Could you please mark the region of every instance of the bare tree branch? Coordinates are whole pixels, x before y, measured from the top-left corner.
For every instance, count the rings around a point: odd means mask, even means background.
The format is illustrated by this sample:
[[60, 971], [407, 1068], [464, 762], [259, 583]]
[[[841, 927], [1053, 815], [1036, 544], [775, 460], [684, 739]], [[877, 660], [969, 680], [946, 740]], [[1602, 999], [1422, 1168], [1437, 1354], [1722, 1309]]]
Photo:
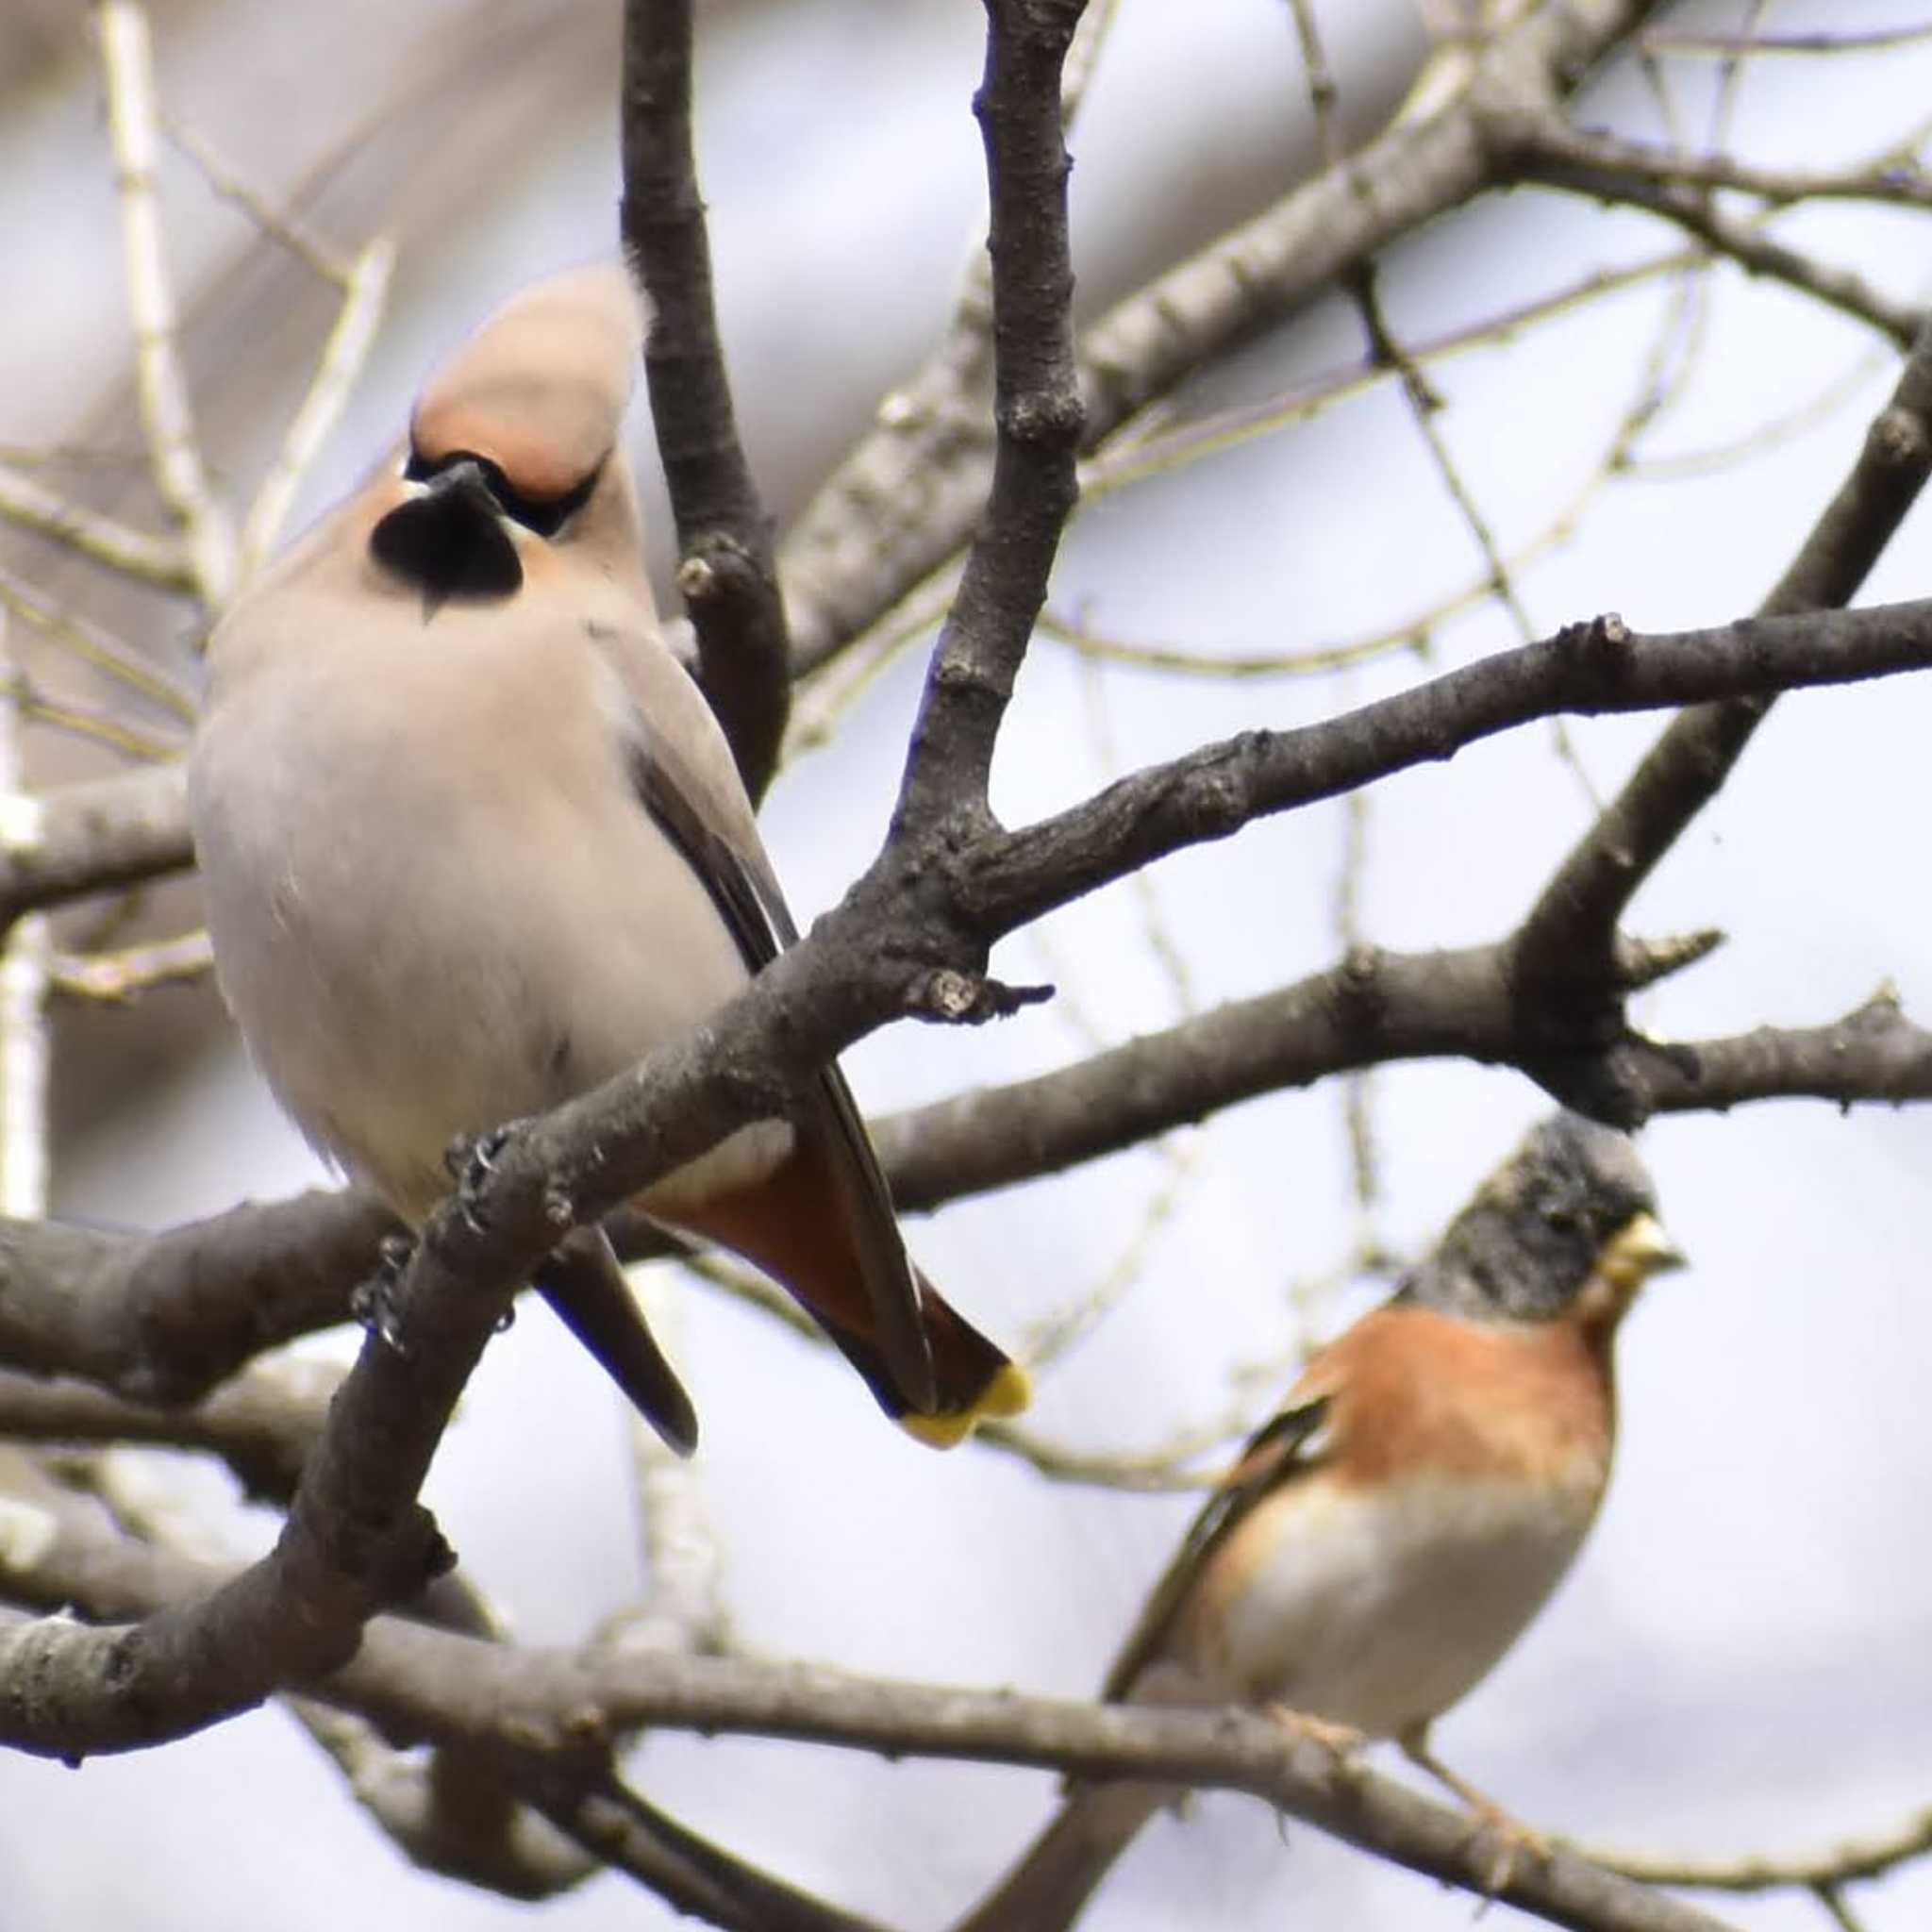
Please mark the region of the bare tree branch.
[[689, 0], [626, 0], [624, 27], [622, 236], [632, 268], [652, 299], [644, 360], [656, 437], [675, 519], [681, 561], [678, 579], [698, 640], [701, 684], [729, 740], [748, 792], [757, 801], [774, 774], [790, 706], [790, 643], [777, 581], [771, 525], [739, 438], [715, 313], [709, 247], [695, 168], [691, 121], [692, 9]]
[[[965, 930], [989, 941], [1156, 858], [1234, 832], [1254, 819], [1345, 791], [1537, 719], [1558, 714], [1601, 715], [1738, 697], [1757, 709], [1783, 690], [1867, 680], [1932, 664], [1932, 604], [1907, 603], [1858, 610], [1757, 618], [1698, 632], [1633, 634], [1614, 616], [1569, 626], [1548, 640], [1492, 656], [1362, 708], [1295, 731], [1252, 731], [1130, 775], [1072, 808], [1009, 835], [990, 832], [944, 858], [951, 893], [935, 894], [932, 869], [919, 864], [922, 910], [961, 920]], [[53, 794], [41, 846], [0, 869], [0, 915], [32, 909], [157, 874], [188, 862], [178, 773], [166, 768]], [[848, 907], [862, 902], [890, 916], [903, 852], [855, 887]], [[944, 941], [921, 921], [925, 967], [975, 971], [976, 953], [960, 959], [929, 957]], [[902, 980], [898, 1011], [924, 1012], [927, 1005]]]
[[[1835, 1024], [1674, 1043], [1630, 1033], [1619, 999], [1574, 1008], [1527, 1006], [1509, 979], [1509, 941], [1456, 952], [1407, 955], [1362, 947], [1331, 969], [1260, 996], [1226, 1004], [1039, 1077], [970, 1091], [873, 1124], [895, 1199], [910, 1212], [1074, 1167], [1259, 1095], [1395, 1059], [1449, 1056], [1516, 1068], [1561, 1097], [1589, 1098], [1605, 1115], [1635, 1124], [1656, 1113], [1724, 1108], [1760, 1099], [1811, 1097], [1844, 1105], [1932, 1100], [1932, 1034], [1907, 1020], [1888, 990]], [[220, 1453], [250, 1486], [275, 1495], [270, 1474], [308, 1444], [309, 1418], [224, 1391], [201, 1408], [177, 1408], [265, 1348], [342, 1320], [350, 1290], [375, 1268], [378, 1242], [394, 1225], [379, 1204], [353, 1191], [244, 1208], [191, 1227], [144, 1238], [36, 1223], [0, 1223], [0, 1357], [45, 1375], [75, 1375], [144, 1403], [139, 1408], [98, 1403], [84, 1391], [0, 1379], [0, 1429], [25, 1436], [161, 1441]], [[633, 1257], [671, 1249], [641, 1223], [624, 1245]], [[1075, 1474], [1086, 1461], [1055, 1454]]]
[[197, 580], [187, 545], [177, 539], [153, 536], [94, 510], [68, 501], [11, 465], [0, 464], [0, 519], [45, 536], [81, 555], [122, 574], [167, 590], [191, 591]]
[[[1702, 955], [1712, 935], [1645, 948], [1616, 932], [1628, 895], [1719, 785], [1778, 691], [1932, 666], [1932, 602], [1840, 616], [1793, 614], [1847, 600], [1932, 466], [1932, 332], [1921, 343], [1858, 467], [1759, 622], [1641, 638], [1605, 617], [1300, 731], [1254, 731], [1128, 776], [1045, 822], [1008, 834], [987, 808], [987, 772], [1075, 491], [1074, 459], [1208, 360], [1284, 316], [1441, 208], [1526, 175], [1652, 206], [1701, 239], [1898, 331], [1916, 320], [1712, 208], [1710, 190], [1817, 192], [1726, 162], [1689, 173], [1567, 135], [1547, 118], [1592, 60], [1654, 9], [1635, 0], [1553, 0], [1445, 57], [1382, 139], [1242, 230], [1130, 299], [1074, 345], [1058, 78], [1080, 0], [991, 0], [982, 114], [992, 203], [994, 428], [989, 441], [966, 316], [917, 407], [882, 427], [824, 498], [820, 575], [798, 574], [801, 660], [830, 654], [920, 562], [957, 555], [991, 486], [926, 692], [895, 822], [879, 860], [809, 939], [699, 1033], [491, 1149], [369, 1305], [371, 1333], [326, 1424], [314, 1395], [258, 1374], [177, 1410], [262, 1347], [341, 1316], [389, 1223], [356, 1197], [254, 1210], [158, 1238], [0, 1224], [0, 1429], [38, 1440], [162, 1441], [221, 1454], [257, 1493], [296, 1497], [275, 1552], [236, 1575], [70, 1530], [0, 1536], [0, 1591], [144, 1622], [115, 1630], [0, 1624], [0, 1740], [68, 1757], [164, 1740], [297, 1685], [361, 1713], [335, 1755], [396, 1773], [382, 1826], [425, 1864], [541, 1897], [587, 1869], [537, 1818], [719, 1924], [855, 1932], [863, 1924], [700, 1840], [616, 1780], [612, 1751], [643, 1722], [1248, 1790], [1399, 1861], [1470, 1888], [1490, 1875], [1466, 1821], [1294, 1743], [1252, 1715], [1106, 1711], [616, 1647], [549, 1656], [459, 1641], [375, 1614], [424, 1598], [451, 1558], [415, 1495], [458, 1391], [527, 1270], [567, 1225], [608, 1212], [742, 1123], [783, 1111], [831, 1053], [895, 1017], [985, 1018], [1023, 997], [980, 978], [993, 939], [1155, 858], [1541, 718], [1693, 704], [1515, 935], [1450, 954], [1389, 955], [1357, 942], [1328, 974], [1205, 1014], [1039, 1079], [967, 1096], [886, 1125], [888, 1164], [914, 1207], [1071, 1164], [1259, 1092], [1400, 1057], [1449, 1054], [1518, 1068], [1562, 1097], [1619, 1119], [1802, 1091], [1843, 1101], [1932, 1097], [1932, 1041], [1885, 991], [1835, 1025], [1667, 1044], [1630, 1030], [1627, 993]], [[691, 153], [689, 0], [629, 0], [625, 44], [625, 242], [658, 299], [648, 362], [707, 681], [755, 793], [768, 778], [785, 720], [787, 647], [766, 526], [730, 416]], [[187, 858], [175, 773], [55, 794], [35, 839], [0, 869], [0, 919], [153, 874]], [[1716, 1923], [1563, 1855], [1522, 1861], [1504, 1896], [1562, 1925], [1682, 1932]], [[179, 471], [160, 478], [204, 592], [222, 575], [220, 510]], [[879, 480], [909, 462], [921, 481], [879, 521]], [[1854, 1870], [1797, 1876], [1829, 1901]], [[1421, 365], [1382, 328], [1381, 342], [1411, 381]], [[425, 1772], [391, 1737], [437, 1743]], [[1652, 771], [1681, 728], [1680, 768]]]
[[[1767, 693], [1700, 705], [1674, 719], [1615, 798], [1555, 873], [1524, 925], [1519, 945], [1519, 969], [1527, 980], [1575, 978], [1607, 957], [1617, 923], [1635, 891], [1700, 810], [1719, 791], [1773, 702]], [[1854, 596], [1932, 474], [1932, 326], [1919, 336], [1887, 406], [1875, 416], [1853, 468], [1761, 608], [1770, 616], [1840, 607]]]
[[42, 1442], [146, 1443], [207, 1451], [222, 1457], [252, 1498], [284, 1504], [292, 1496], [303, 1463], [319, 1437], [340, 1372], [308, 1362], [298, 1366], [285, 1361], [255, 1368], [233, 1377], [213, 1395], [187, 1409], [137, 1405], [72, 1380], [44, 1380], [0, 1368], [0, 1437]]
[[394, 1217], [371, 1196], [317, 1192], [266, 1207], [249, 1206], [157, 1235], [135, 1235], [27, 1221], [0, 1223], [0, 1361], [33, 1374], [78, 1375], [134, 1403], [171, 1406], [194, 1400], [262, 1349], [347, 1319], [349, 1290], [369, 1273], [380, 1239], [396, 1231]]
[[418, 1869], [525, 1902], [537, 1903], [566, 1893], [603, 1872], [605, 1861], [550, 1824], [546, 1818], [520, 1799], [475, 1754], [444, 1749], [425, 1755], [389, 1743], [376, 1725], [314, 1699], [287, 1694], [282, 1705], [337, 1767], [348, 1791], [393, 1846]]
[[1895, 300], [1857, 274], [1822, 262], [1770, 236], [1760, 225], [1732, 216], [1718, 206], [1706, 189], [1662, 175], [1659, 171], [1614, 164], [1595, 158], [1588, 145], [1574, 144], [1563, 131], [1539, 119], [1513, 126], [1499, 122], [1497, 146], [1509, 152], [1517, 177], [1584, 195], [1594, 200], [1635, 208], [1662, 218], [1753, 275], [1779, 281], [1879, 332], [1902, 351], [1910, 346], [1924, 320], [1924, 308]]
[[108, 952], [79, 954], [57, 952], [52, 962], [52, 991], [65, 998], [102, 1004], [127, 1004], [160, 987], [206, 980], [213, 970], [212, 947], [205, 930]]
[[[421, 1738], [423, 1726], [386, 1708], [378, 1724], [312, 1697], [289, 1697], [290, 1710], [352, 1781], [357, 1797], [399, 1849], [420, 1867], [516, 1898], [536, 1902], [571, 1889], [606, 1864], [627, 1873], [687, 1911], [749, 1932], [871, 1932], [864, 1923], [812, 1899], [708, 1843], [618, 1784], [604, 1748], [578, 1744], [542, 1753], [516, 1746], [509, 1731], [459, 1735], [443, 1725], [429, 1733], [437, 1747], [427, 1757], [386, 1741], [387, 1737]], [[119, 1531], [89, 1502], [17, 1457], [0, 1458], [0, 1518], [8, 1523], [9, 1557], [0, 1563], [0, 1592], [56, 1609], [79, 1602], [100, 1614], [156, 1613], [188, 1597], [216, 1591], [224, 1579], [219, 1567]], [[0, 1618], [0, 1651], [22, 1626]]]
[[1879, 1878], [1899, 1866], [1932, 1855], [1932, 1807], [1926, 1807], [1884, 1832], [1798, 1853], [1777, 1856], [1749, 1855], [1733, 1858], [1682, 1859], [1622, 1851], [1591, 1850], [1585, 1855], [1642, 1883], [1747, 1893], [1784, 1889], [1809, 1890]]
[[109, 131], [116, 164], [141, 411], [157, 491], [179, 527], [192, 568], [194, 592], [207, 609], [220, 608], [233, 589], [236, 567], [235, 539], [229, 515], [211, 491], [194, 426], [176, 343], [175, 305], [155, 197], [154, 173], [159, 135], [146, 15], [132, 0], [102, 0], [97, 15]]
[[1747, 620], [1710, 630], [1642, 637], [1611, 616], [1566, 627], [1553, 638], [1488, 658], [1324, 723], [1290, 731], [1252, 731], [1132, 774], [1060, 814], [972, 849], [960, 865], [958, 904], [973, 926], [994, 937], [1161, 856], [1227, 835], [1257, 818], [1352, 790], [1370, 779], [1443, 758], [1497, 732], [1555, 712], [1594, 715], [1857, 678], [1932, 663], [1932, 604]]
[[1061, 69], [1086, 0], [986, 0], [990, 25], [985, 75], [974, 104], [984, 134], [991, 201], [995, 446], [991, 490], [916, 721], [897, 813], [902, 826], [915, 831], [954, 814], [961, 830], [984, 828], [993, 745], [1046, 589], [1062, 529], [1076, 498], [1075, 459], [1083, 418], [1074, 375], [1071, 318], [1073, 277], [1067, 225], [1066, 183], [1071, 165], [1061, 136]]
[[[861, 1677], [816, 1667], [684, 1657], [516, 1650], [381, 1617], [370, 1625], [357, 1657], [310, 1690], [369, 1718], [389, 1732], [570, 1768], [598, 1755], [611, 1739], [648, 1725], [787, 1738], [848, 1749], [1041, 1766], [1089, 1779], [1112, 1777], [1246, 1790], [1336, 1836], [1481, 1896], [1492, 1863], [1466, 1818], [1388, 1779], [1343, 1762], [1304, 1736], [1241, 1709], [1205, 1711], [1085, 1704]], [[92, 1613], [166, 1615], [166, 1605], [210, 1583], [207, 1567], [153, 1552], [90, 1523], [80, 1510], [51, 1508], [40, 1539], [0, 1541], [0, 1591], [27, 1602], [85, 1604]], [[1523, 1857], [1496, 1896], [1551, 1923], [1590, 1932], [1717, 1932], [1720, 1921], [1599, 1869], [1566, 1849], [1547, 1860]], [[54, 1670], [110, 1633], [55, 1618], [0, 1628], [0, 1662], [32, 1641]], [[592, 1843], [615, 1819], [584, 1820]], [[11, 1710], [0, 1701], [0, 1736], [12, 1736]]]
[[1598, 130], [1584, 130], [1552, 120], [1525, 132], [1524, 141], [1539, 178], [1554, 180], [1565, 170], [1565, 183], [1596, 193], [1596, 183], [1621, 177], [1656, 186], [1738, 191], [1777, 206], [1823, 200], [1856, 200], [1919, 208], [1932, 208], [1932, 179], [1899, 166], [1894, 156], [1839, 170], [1798, 170], [1760, 167], [1722, 154], [1703, 153], [1622, 139]]
[[8, 924], [23, 914], [104, 891], [142, 882], [190, 865], [193, 857], [187, 828], [182, 770], [174, 764], [145, 767], [111, 778], [67, 787], [45, 797], [39, 836], [33, 844], [0, 853], [0, 924]]
[[1660, 31], [1646, 36], [1642, 46], [1647, 54], [1680, 57], [1705, 56], [1728, 60], [1743, 56], [1814, 56], [1883, 50], [1932, 37], [1932, 26], [1923, 25], [1860, 30], [1729, 34]]
[[[1656, 0], [1553, 0], [1485, 46], [1452, 96], [1423, 117], [1400, 117], [1376, 139], [1123, 302], [1089, 328], [1077, 343], [1086, 449], [1092, 449], [1189, 375], [1304, 308], [1342, 272], [1498, 182], [1502, 157], [1491, 149], [1487, 120], [1502, 103], [1514, 112], [1553, 107], [1585, 79], [1594, 63], [1656, 10]], [[974, 362], [941, 348], [824, 486], [784, 541], [780, 566], [799, 670], [814, 668], [873, 623], [964, 544], [985, 501], [991, 469]]]
[[559, 1779], [533, 1762], [523, 1773], [519, 1784], [553, 1823], [616, 1870], [625, 1871], [682, 1911], [735, 1932], [880, 1932], [875, 1924], [841, 1910], [753, 1868], [689, 1829], [612, 1777], [596, 1786], [584, 1779]]
[[[553, 1128], [603, 1104], [628, 1114], [639, 1089], [630, 1075], [507, 1139], [427, 1225], [402, 1277], [377, 1293], [371, 1334], [338, 1396], [274, 1551], [201, 1601], [163, 1610], [111, 1640], [56, 1644], [45, 1624], [22, 1634], [0, 1658], [0, 1732], [59, 1754], [125, 1748], [186, 1733], [335, 1666], [355, 1649], [362, 1624], [383, 1604], [411, 1598], [452, 1559], [416, 1494], [462, 1387], [516, 1291], [566, 1228], [631, 1198], [652, 1174], [671, 1172], [743, 1121], [791, 1113], [800, 1085], [843, 1043], [921, 996], [894, 966], [844, 989], [824, 978], [817, 992], [786, 985], [827, 948], [817, 944], [786, 955], [725, 1012], [763, 1004], [765, 1037], [754, 1027], [720, 1058], [706, 1036], [679, 1041], [648, 1062], [687, 1096], [663, 1108], [646, 1085], [644, 1111], [614, 1145], [641, 1159], [613, 1169], [602, 1149], [576, 1145], [586, 1161], [558, 1160]], [[988, 148], [996, 208], [1008, 176], [1039, 186], [1041, 127], [1049, 128], [1054, 174], [1064, 174], [1058, 137], [1059, 67], [1078, 17], [1078, 0], [994, 0], [990, 29]], [[1024, 639], [1041, 596], [1065, 503], [1042, 525], [1017, 500], [993, 506], [991, 531], [1015, 521], [1036, 548], [1016, 571], [992, 571], [978, 615], [991, 647]], [[995, 257], [995, 317], [1066, 302], [1064, 201], [1057, 197], [1031, 230]], [[1002, 435], [1024, 446], [1044, 426], [1024, 420], [1040, 403], [1031, 349], [996, 325], [996, 357], [1022, 362], [998, 379], [1014, 417]], [[961, 728], [940, 708], [925, 743], [944, 761], [957, 739], [971, 758], [974, 719]], [[1047, 286], [1017, 297], [1001, 284], [1045, 265]], [[1072, 424], [1062, 460], [1071, 480]]]
[[366, 360], [380, 324], [394, 261], [394, 244], [384, 236], [366, 245], [340, 275], [342, 302], [320, 353], [307, 392], [286, 429], [280, 448], [258, 486], [244, 520], [239, 543], [238, 571], [243, 583], [262, 566], [277, 540], [303, 478], [336, 425]]

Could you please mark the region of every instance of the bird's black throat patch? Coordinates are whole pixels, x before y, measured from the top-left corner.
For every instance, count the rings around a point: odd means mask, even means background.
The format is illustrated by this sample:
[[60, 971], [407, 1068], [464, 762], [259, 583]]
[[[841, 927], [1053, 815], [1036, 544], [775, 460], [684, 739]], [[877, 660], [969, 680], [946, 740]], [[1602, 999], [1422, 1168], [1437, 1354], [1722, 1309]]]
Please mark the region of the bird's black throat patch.
[[423, 492], [388, 512], [375, 525], [370, 537], [371, 553], [379, 563], [423, 592], [425, 622], [449, 599], [494, 600], [508, 597], [521, 588], [525, 574], [513, 540], [504, 528], [498, 508], [479, 464], [459, 461], [437, 475]]

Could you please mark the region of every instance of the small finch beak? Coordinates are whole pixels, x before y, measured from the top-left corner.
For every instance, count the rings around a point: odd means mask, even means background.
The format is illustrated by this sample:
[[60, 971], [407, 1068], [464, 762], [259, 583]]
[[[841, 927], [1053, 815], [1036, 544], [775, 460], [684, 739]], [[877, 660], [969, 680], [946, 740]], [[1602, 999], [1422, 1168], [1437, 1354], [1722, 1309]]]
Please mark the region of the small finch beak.
[[1596, 1271], [1624, 1291], [1633, 1291], [1653, 1274], [1685, 1267], [1688, 1260], [1671, 1241], [1658, 1220], [1648, 1211], [1641, 1211], [1630, 1219], [1606, 1244]]

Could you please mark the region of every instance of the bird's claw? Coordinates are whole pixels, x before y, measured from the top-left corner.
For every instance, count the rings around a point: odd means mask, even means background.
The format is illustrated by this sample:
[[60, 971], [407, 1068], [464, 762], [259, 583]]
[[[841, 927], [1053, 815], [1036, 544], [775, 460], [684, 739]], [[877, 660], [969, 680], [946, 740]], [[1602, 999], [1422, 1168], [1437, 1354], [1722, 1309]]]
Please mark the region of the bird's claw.
[[350, 1314], [358, 1324], [398, 1353], [404, 1353], [397, 1292], [417, 1246], [412, 1237], [391, 1234], [379, 1241], [375, 1272], [353, 1290], [350, 1298]]
[[1468, 1842], [1473, 1852], [1486, 1840], [1493, 1848], [1482, 1873], [1485, 1900], [1495, 1898], [1508, 1888], [1524, 1855], [1536, 1862], [1545, 1863], [1553, 1857], [1554, 1845], [1548, 1838], [1487, 1799], [1471, 1806], [1471, 1829]]
[[1325, 1750], [1341, 1769], [1352, 1772], [1371, 1742], [1368, 1737], [1357, 1729], [1275, 1703], [1270, 1703], [1264, 1708], [1268, 1718], [1298, 1739], [1314, 1742]]
[[1408, 1759], [1459, 1799], [1468, 1809], [1469, 1828], [1466, 1843], [1472, 1853], [1486, 1839], [1493, 1842], [1494, 1852], [1482, 1874], [1484, 1896], [1492, 1900], [1508, 1887], [1524, 1854], [1544, 1864], [1554, 1856], [1553, 1842], [1504, 1808], [1483, 1791], [1445, 1765], [1429, 1748], [1425, 1729], [1403, 1736], [1399, 1740]]
[[470, 1232], [480, 1235], [487, 1230], [479, 1198], [495, 1171], [497, 1158], [525, 1124], [513, 1120], [480, 1133], [458, 1136], [445, 1151], [444, 1165], [457, 1184], [456, 1200], [458, 1212]]

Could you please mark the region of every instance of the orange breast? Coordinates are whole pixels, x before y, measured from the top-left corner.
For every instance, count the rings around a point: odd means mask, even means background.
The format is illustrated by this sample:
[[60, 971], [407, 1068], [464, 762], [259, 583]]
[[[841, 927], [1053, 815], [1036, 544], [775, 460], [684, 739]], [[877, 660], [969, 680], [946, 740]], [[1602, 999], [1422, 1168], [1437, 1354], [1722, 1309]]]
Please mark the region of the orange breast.
[[1314, 1359], [1302, 1380], [1309, 1392], [1332, 1391], [1330, 1478], [1344, 1485], [1372, 1484], [1421, 1466], [1445, 1476], [1541, 1478], [1601, 1483], [1607, 1471], [1614, 1427], [1614, 1389], [1607, 1337], [1578, 1320], [1524, 1324], [1481, 1324], [1457, 1320], [1421, 1307], [1391, 1306], [1369, 1314]]
[[1607, 1479], [1614, 1407], [1606, 1340], [1582, 1320], [1532, 1326], [1479, 1326], [1405, 1305], [1372, 1313], [1312, 1362], [1291, 1400], [1326, 1395], [1331, 1404], [1312, 1467], [1286, 1475], [1211, 1551], [1163, 1649], [1181, 1679], [1166, 1692], [1198, 1700], [1275, 1701], [1374, 1735], [1399, 1735], [1448, 1708], [1494, 1665], [1565, 1574], [1589, 1529]]

